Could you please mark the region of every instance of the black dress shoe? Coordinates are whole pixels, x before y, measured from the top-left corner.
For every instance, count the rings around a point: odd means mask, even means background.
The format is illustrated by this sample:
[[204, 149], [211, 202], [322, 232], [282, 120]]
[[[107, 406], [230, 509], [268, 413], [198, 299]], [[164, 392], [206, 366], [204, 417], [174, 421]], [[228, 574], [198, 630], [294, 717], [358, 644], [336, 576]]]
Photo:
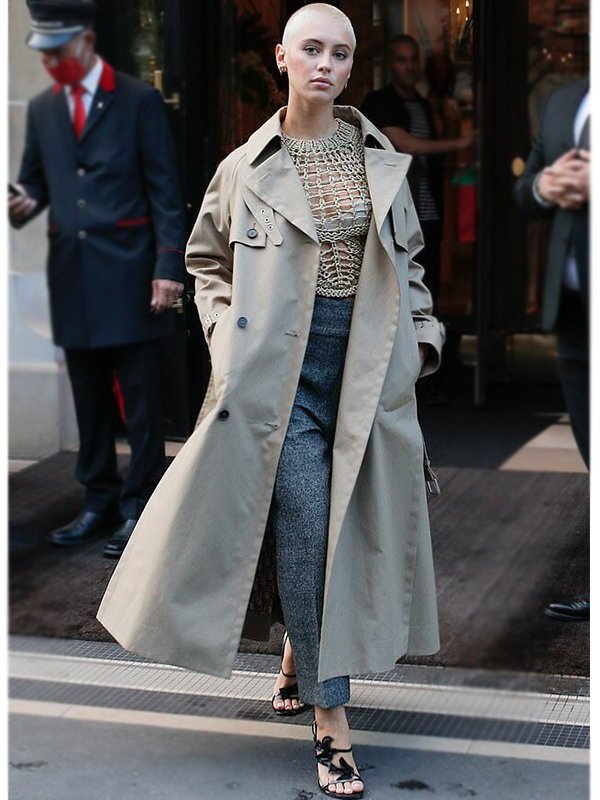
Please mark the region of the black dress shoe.
[[138, 520], [130, 520], [124, 521], [107, 543], [103, 551], [105, 557], [118, 559], [122, 554]]
[[89, 511], [83, 511], [76, 519], [64, 526], [51, 532], [48, 536], [48, 541], [52, 544], [59, 546], [68, 547], [79, 545], [94, 538], [111, 524], [115, 520], [111, 515], [104, 513]]
[[545, 610], [545, 615], [552, 618], [567, 621], [589, 621], [590, 615], [590, 603], [588, 599], [581, 598], [561, 603], [550, 603]]

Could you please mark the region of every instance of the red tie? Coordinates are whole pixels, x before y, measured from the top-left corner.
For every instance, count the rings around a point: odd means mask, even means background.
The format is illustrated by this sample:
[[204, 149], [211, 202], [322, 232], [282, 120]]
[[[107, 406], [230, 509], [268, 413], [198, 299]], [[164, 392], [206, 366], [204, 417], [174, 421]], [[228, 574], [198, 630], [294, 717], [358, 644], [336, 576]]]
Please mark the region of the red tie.
[[84, 128], [86, 119], [86, 115], [85, 108], [82, 97], [86, 89], [81, 85], [71, 86], [71, 91], [74, 104], [73, 125], [75, 134], [77, 139], [80, 138]]

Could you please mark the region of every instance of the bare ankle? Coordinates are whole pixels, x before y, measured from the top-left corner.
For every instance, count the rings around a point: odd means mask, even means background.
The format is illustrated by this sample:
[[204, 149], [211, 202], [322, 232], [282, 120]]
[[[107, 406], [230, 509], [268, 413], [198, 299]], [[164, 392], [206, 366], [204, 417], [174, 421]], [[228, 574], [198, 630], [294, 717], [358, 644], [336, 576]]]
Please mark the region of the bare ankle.
[[315, 709], [315, 718], [319, 729], [323, 728], [330, 729], [348, 729], [348, 725], [345, 708], [344, 706], [338, 706], [331, 708], [324, 708], [316, 706]]

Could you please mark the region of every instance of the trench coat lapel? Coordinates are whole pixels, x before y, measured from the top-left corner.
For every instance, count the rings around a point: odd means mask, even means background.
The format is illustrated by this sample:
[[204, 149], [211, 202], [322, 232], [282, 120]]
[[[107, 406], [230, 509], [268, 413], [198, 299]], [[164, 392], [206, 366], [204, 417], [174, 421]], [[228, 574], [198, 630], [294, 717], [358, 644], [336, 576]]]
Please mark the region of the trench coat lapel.
[[309, 204], [297, 171], [286, 148], [282, 146], [255, 168], [250, 174], [245, 185], [263, 202], [269, 207], [280, 214], [314, 241], [318, 243], [318, 237], [314, 221]]
[[395, 268], [395, 245], [389, 218], [390, 210], [404, 180], [411, 161], [411, 156], [365, 146], [365, 164], [373, 210], [372, 221], [366, 241], [358, 289], [355, 299], [351, 331], [346, 356], [333, 453], [330, 519], [325, 593], [327, 592], [335, 553], [344, 519], [352, 494], [367, 445], [393, 348], [400, 304], [399, 286]]
[[[281, 111], [279, 111], [248, 139], [247, 161], [255, 165], [246, 182], [247, 187], [268, 206], [279, 213], [313, 240], [318, 243], [317, 232], [308, 201], [296, 169], [286, 148], [281, 144]], [[334, 115], [361, 127], [364, 143], [374, 142], [377, 147], [365, 146], [365, 164], [377, 232], [381, 234], [386, 217], [410, 166], [411, 156], [390, 151], [387, 139], [358, 110], [338, 105], [334, 110]], [[394, 261], [393, 242], [391, 238], [384, 243], [389, 257]], [[261, 162], [265, 152], [275, 143], [276, 150]]]
[[[381, 236], [385, 220], [405, 178], [412, 159], [409, 155], [369, 147], [365, 147], [365, 166], [377, 232]], [[393, 264], [394, 258], [393, 244], [390, 240], [388, 248], [386, 240], [386, 250]]]
[[[393, 263], [384, 256], [385, 249], [377, 230], [377, 221], [374, 214], [367, 238], [359, 283], [354, 305], [351, 329], [346, 356], [333, 450], [331, 500], [325, 594], [327, 594], [334, 557], [344, 520], [365, 452], [393, 348], [400, 305], [399, 285]], [[393, 242], [391, 232], [387, 239]]]

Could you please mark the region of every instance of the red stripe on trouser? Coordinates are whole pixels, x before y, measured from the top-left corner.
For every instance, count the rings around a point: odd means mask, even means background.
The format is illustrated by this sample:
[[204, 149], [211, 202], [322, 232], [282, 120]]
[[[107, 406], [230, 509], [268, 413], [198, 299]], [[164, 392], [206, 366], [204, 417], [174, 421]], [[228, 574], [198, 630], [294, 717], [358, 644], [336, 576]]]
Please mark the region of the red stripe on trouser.
[[117, 403], [119, 411], [119, 415], [122, 422], [126, 425], [126, 418], [125, 411], [124, 400], [118, 379], [115, 373], [113, 373], [113, 392], [115, 396]]

